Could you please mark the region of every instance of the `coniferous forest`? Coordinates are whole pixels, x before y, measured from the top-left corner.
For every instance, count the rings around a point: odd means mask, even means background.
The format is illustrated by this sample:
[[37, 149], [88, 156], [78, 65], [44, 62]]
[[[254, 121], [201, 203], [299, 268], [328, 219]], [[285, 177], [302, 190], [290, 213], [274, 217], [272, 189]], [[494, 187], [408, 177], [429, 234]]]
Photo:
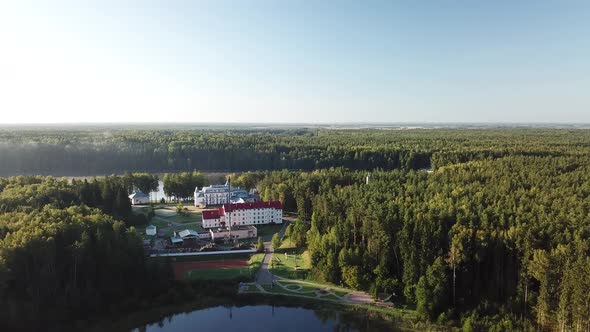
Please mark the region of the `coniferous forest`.
[[76, 317], [89, 308], [116, 310], [120, 307], [162, 295], [171, 285], [169, 269], [163, 264], [153, 264], [144, 258], [140, 239], [131, 226], [146, 221], [129, 213], [128, 189], [141, 183], [148, 189], [153, 187], [153, 177], [112, 176], [86, 181], [66, 181], [51, 177], [15, 175], [91, 175], [133, 172], [173, 172], [217, 170], [239, 173], [233, 182], [247, 188], [256, 187], [264, 200], [282, 200], [285, 210], [297, 213], [299, 218], [292, 228], [293, 242], [310, 253], [313, 278], [377, 294], [395, 294], [395, 301], [414, 305], [421, 319], [440, 323], [455, 322], [466, 330], [527, 330], [586, 331], [590, 330], [590, 156], [590, 130], [543, 129], [469, 129], [361, 130], [287, 129], [148, 130], [94, 129], [33, 131], [6, 129], [0, 131], [0, 175], [13, 177], [0, 179], [0, 310], [3, 322], [25, 318]]
[[263, 129], [259, 130], [236, 129], [182, 130], [165, 129], [141, 130], [126, 130], [115, 127], [98, 129], [32, 129], [28, 130], [0, 129], [0, 176], [27, 175], [82, 176], [106, 175], [116, 173], [147, 171], [152, 172], [172, 172], [200, 170], [221, 171], [272, 170], [310, 170], [333, 167], [363, 170], [421, 169], [475, 160], [513, 155], [534, 156], [565, 156], [585, 154], [589, 143], [588, 132], [583, 130], [514, 129], [491, 129], [485, 130], [465, 129], [381, 130]]

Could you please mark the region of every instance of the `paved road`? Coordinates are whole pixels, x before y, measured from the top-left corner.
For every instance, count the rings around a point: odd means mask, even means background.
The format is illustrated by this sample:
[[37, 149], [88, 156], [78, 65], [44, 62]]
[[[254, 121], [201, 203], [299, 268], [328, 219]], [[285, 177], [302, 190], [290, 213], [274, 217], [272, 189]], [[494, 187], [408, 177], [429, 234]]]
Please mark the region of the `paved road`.
[[[265, 255], [261, 267], [259, 271], [256, 279], [256, 283], [262, 285], [269, 285], [273, 283], [274, 276], [272, 274], [269, 269], [269, 265], [272, 257], [272, 253], [274, 253], [274, 249], [272, 246], [271, 242], [265, 242], [264, 245], [265, 251]], [[283, 237], [289, 222], [284, 222], [283, 226], [279, 232], [279, 236]]]
[[264, 243], [265, 251], [265, 255], [260, 269], [256, 278], [256, 282], [261, 285], [268, 285], [272, 284], [273, 279], [273, 275], [269, 270], [269, 265], [272, 255], [274, 251], [270, 242]]

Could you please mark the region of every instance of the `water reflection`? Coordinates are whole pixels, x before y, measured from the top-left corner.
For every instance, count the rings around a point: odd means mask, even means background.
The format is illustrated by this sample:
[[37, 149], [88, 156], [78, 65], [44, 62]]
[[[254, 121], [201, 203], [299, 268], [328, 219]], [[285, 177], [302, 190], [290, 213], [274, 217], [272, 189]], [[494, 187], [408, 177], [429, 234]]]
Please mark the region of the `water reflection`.
[[296, 331], [312, 332], [317, 331], [393, 331], [398, 330], [390, 322], [386, 322], [376, 317], [371, 317], [365, 311], [343, 312], [337, 307], [321, 307], [311, 308], [307, 307], [278, 305], [273, 304], [237, 306], [233, 305], [219, 305], [219, 306], [174, 314], [163, 318], [157, 322], [134, 328], [132, 331], [143, 332], [168, 331], [176, 332], [191, 331], [231, 331], [252, 332], [279, 331], [283, 332]]

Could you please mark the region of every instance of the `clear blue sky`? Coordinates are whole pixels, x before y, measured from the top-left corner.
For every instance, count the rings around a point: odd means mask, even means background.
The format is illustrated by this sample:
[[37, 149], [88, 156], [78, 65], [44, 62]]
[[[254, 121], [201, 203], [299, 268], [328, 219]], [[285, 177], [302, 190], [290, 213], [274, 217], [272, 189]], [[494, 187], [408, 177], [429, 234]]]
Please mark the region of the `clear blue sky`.
[[590, 122], [590, 1], [492, 1], [464, 0], [398, 1], [127, 1], [30, 1], [0, 3], [0, 123], [45, 122], [183, 122]]

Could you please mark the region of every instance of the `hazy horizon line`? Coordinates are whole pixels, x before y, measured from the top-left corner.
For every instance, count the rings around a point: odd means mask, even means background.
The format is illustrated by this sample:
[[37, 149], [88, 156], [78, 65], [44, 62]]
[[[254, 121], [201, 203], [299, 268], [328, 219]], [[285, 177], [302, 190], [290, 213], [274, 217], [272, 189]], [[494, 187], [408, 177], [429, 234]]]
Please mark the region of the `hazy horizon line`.
[[503, 122], [316, 122], [201, 122], [63, 122], [41, 123], [0, 123], [0, 129], [41, 129], [45, 128], [54, 129], [97, 128], [115, 128], [120, 129], [124, 127], [139, 128], [192, 128], [197, 129], [201, 128], [212, 129], [218, 127], [262, 129], [275, 128], [307, 128], [330, 129], [431, 129], [458, 128], [470, 128], [474, 129], [483, 128], [523, 128], [590, 129], [590, 123], [562, 122], [528, 122], [507, 121]]
[[181, 122], [171, 121], [122, 121], [118, 122], [104, 121], [81, 121], [78, 122], [0, 122], [0, 126], [22, 126], [63, 125], [124, 125], [128, 124], [135, 125], [158, 125], [162, 124], [167, 125], [213, 125], [220, 124], [243, 125], [404, 125], [427, 124], [433, 125], [440, 124], [492, 124], [522, 124], [526, 125], [535, 124], [584, 125], [590, 125], [590, 122], [543, 121], [381, 121], [377, 122], [373, 121], [344, 121], [326, 122], [280, 121], [254, 121], [250, 122], [236, 121], [204, 121], [200, 122], [192, 121]]

